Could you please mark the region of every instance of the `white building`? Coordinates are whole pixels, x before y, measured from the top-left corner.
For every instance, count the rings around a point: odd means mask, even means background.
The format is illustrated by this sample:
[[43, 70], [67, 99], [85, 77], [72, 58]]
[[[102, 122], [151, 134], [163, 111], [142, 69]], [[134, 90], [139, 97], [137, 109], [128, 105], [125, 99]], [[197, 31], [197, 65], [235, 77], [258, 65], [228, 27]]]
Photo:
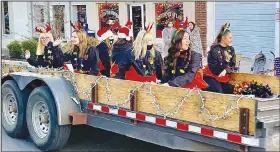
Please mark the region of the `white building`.
[[270, 51], [274, 52], [278, 58], [280, 49], [279, 44], [279, 14], [280, 2], [208, 2], [207, 7], [207, 34], [208, 46], [210, 46], [213, 40], [221, 25], [227, 22], [231, 24], [230, 28], [232, 32], [233, 38], [233, 44], [236, 51], [243, 56], [249, 57], [253, 57], [261, 51], [269, 58], [272, 58]]
[[[157, 43], [162, 43], [161, 32], [163, 27], [160, 23], [164, 21], [165, 17], [178, 17], [183, 21], [187, 15], [190, 21], [195, 21], [201, 28], [201, 34], [204, 51], [209, 50], [209, 47], [214, 40], [219, 27], [226, 22], [230, 22], [233, 33], [233, 44], [237, 52], [243, 56], [252, 57], [261, 50], [266, 53], [273, 50], [279, 57], [279, 21], [275, 19], [276, 9], [279, 8], [279, 2], [205, 2], [161, 3], [149, 2], [141, 3], [125, 2], [115, 3], [93, 2], [6, 2], [2, 2], [2, 20], [4, 24], [2, 24], [2, 48], [5, 48], [8, 43], [13, 40], [20, 40], [29, 37], [35, 36], [34, 31], [35, 26], [51, 20], [55, 17], [55, 11], [50, 11], [59, 5], [63, 5], [64, 23], [62, 28], [65, 39], [70, 39], [72, 30], [68, 20], [76, 21], [78, 20], [83, 23], [87, 23], [90, 29], [96, 31], [110, 19], [118, 20], [121, 25], [125, 24], [127, 20], [133, 21], [133, 30], [137, 31], [141, 28], [143, 29], [145, 22], [149, 23], [156, 22], [152, 31]], [[164, 11], [164, 8], [168, 9], [170, 11]], [[51, 9], [45, 9], [49, 7]]]
[[[125, 24], [127, 20], [133, 20], [132, 15], [135, 19], [139, 19], [141, 23], [134, 28], [135, 31], [140, 25], [140, 28], [144, 28], [144, 22], [156, 22], [155, 3], [151, 2], [147, 3], [133, 3], [127, 2], [115, 3], [93, 2], [32, 2], [4, 2], [3, 7], [8, 7], [7, 12], [2, 12], [2, 16], [5, 16], [8, 12], [9, 20], [9, 29], [10, 33], [5, 32], [5, 27], [3, 27], [3, 38], [4, 46], [8, 42], [15, 39], [19, 40], [25, 37], [31, 37], [33, 34], [35, 26], [39, 23], [36, 21], [32, 20], [32, 16], [36, 18], [43, 18], [45, 22], [48, 20], [48, 13], [50, 20], [53, 16], [52, 11], [42, 10], [40, 13], [40, 9], [45, 9], [48, 4], [51, 10], [56, 5], [64, 5], [64, 22], [65, 20], [64, 28], [65, 38], [69, 39], [71, 35], [71, 30], [69, 20], [72, 20], [72, 22], [79, 20], [83, 22], [88, 24], [89, 29], [97, 31], [101, 26], [101, 22], [100, 16], [108, 15], [108, 14], [116, 17], [119, 21], [121, 25]], [[183, 3], [182, 10], [184, 10], [183, 14], [188, 16], [190, 20], [195, 20], [194, 7], [194, 2]], [[118, 6], [117, 12], [113, 14], [112, 11], [105, 11], [101, 15], [100, 10], [101, 5], [110, 5], [114, 4]], [[153, 28], [153, 33], [156, 38], [156, 28]], [[188, 7], [193, 9], [187, 9]], [[141, 17], [135, 17], [139, 15]]]

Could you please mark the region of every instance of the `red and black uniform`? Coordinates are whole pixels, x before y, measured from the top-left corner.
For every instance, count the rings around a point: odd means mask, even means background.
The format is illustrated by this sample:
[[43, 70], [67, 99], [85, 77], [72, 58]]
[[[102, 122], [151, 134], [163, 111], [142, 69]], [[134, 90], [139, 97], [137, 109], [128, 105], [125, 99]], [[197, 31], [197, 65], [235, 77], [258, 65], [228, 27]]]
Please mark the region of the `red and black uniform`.
[[[226, 47], [224, 47], [220, 45], [215, 45], [217, 46], [212, 47], [210, 51], [209, 50], [208, 58], [207, 60], [208, 64], [204, 69], [203, 71], [204, 75], [204, 80], [208, 83], [209, 87], [205, 90], [214, 92], [232, 94], [233, 92], [233, 86], [227, 83], [230, 79], [228, 74], [233, 72], [233, 71], [237, 70], [236, 65], [236, 56], [234, 48], [232, 46]], [[227, 74], [225, 76], [219, 77], [219, 74], [224, 70], [226, 70]]]

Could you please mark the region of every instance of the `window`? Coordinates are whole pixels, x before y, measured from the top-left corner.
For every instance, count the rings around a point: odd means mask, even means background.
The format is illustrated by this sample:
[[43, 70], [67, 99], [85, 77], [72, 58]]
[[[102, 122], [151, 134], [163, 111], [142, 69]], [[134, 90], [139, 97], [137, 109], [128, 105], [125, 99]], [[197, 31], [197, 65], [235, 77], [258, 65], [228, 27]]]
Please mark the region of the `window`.
[[162, 38], [162, 31], [165, 27], [166, 26], [166, 22], [168, 19], [172, 19], [176, 20], [178, 17], [181, 23], [182, 23], [184, 19], [183, 16], [183, 4], [181, 3], [156, 3], [155, 6], [156, 24], [156, 38]]
[[65, 6], [63, 5], [54, 5], [52, 9], [53, 18], [52, 23], [52, 25], [54, 33], [54, 37], [65, 37], [64, 25], [65, 19], [64, 21], [64, 16]]
[[138, 33], [139, 33], [140, 30], [144, 30], [145, 24], [145, 5], [141, 4], [140, 5], [138, 4], [135, 5], [131, 4], [133, 5], [128, 5], [128, 11], [129, 9], [128, 18], [133, 23], [131, 28], [132, 28], [131, 30], [133, 31], [132, 35], [134, 39], [136, 38]]
[[48, 23], [49, 18], [47, 10], [47, 4], [46, 6], [42, 5], [33, 5], [33, 14], [32, 19], [33, 17], [34, 26], [37, 27], [43, 26]]
[[87, 24], [86, 9], [86, 5], [77, 5], [77, 18], [79, 22], [83, 25]]
[[[99, 15], [100, 27], [106, 27], [110, 24], [112, 24], [116, 22], [119, 22], [119, 5], [116, 3], [100, 3], [102, 4], [98, 4], [99, 11]], [[114, 22], [111, 22], [112, 21]]]
[[50, 7], [49, 3], [45, 2], [46, 3], [35, 3], [37, 2], [33, 3], [33, 17], [32, 15], [34, 27], [39, 27], [47, 25], [45, 24], [50, 24], [52, 28], [52, 31], [54, 38], [59, 37], [65, 37], [65, 31], [64, 27], [65, 19], [65, 5], [51, 5]]
[[5, 34], [10, 34], [10, 30], [9, 17], [8, 6], [8, 2], [6, 1], [2, 3], [2, 8], [3, 12], [2, 13], [4, 22], [3, 20], [4, 23], [3, 30], [4, 35]]

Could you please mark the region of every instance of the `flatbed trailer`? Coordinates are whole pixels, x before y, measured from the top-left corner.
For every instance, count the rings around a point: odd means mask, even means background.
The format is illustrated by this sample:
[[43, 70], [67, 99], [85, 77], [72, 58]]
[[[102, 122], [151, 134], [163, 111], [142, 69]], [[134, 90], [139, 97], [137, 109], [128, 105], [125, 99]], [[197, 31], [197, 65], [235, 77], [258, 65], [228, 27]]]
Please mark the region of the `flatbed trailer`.
[[[60, 71], [53, 69], [37, 69], [18, 63], [7, 61], [2, 64], [2, 125], [9, 136], [16, 138], [24, 137], [29, 135], [37, 147], [43, 151], [56, 150], [66, 145], [71, 131], [71, 125], [87, 125], [124, 135], [130, 137], [170, 148], [191, 151], [223, 151], [227, 150], [242, 151], [279, 151], [279, 96], [267, 99], [261, 99], [250, 96], [228, 95], [202, 91], [195, 89], [174, 88], [153, 84], [114, 79], [73, 73], [66, 71]], [[245, 74], [238, 73], [232, 75], [232, 83], [239, 83], [245, 80], [255, 80], [261, 83], [267, 83], [271, 86], [273, 93], [279, 94], [279, 77]]]

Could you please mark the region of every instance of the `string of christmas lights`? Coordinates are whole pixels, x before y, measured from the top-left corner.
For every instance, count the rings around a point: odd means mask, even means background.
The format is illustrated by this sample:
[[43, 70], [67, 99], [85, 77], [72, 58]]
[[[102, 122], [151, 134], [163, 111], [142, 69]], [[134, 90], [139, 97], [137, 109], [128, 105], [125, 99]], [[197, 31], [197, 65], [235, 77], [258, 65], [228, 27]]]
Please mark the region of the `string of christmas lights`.
[[[121, 101], [115, 101], [115, 107], [119, 108], [131, 102], [131, 99], [135, 93], [141, 89], [141, 88], [145, 88], [148, 92], [147, 94], [153, 98], [152, 104], [156, 107], [156, 114], [163, 116], [165, 120], [167, 117], [171, 117], [175, 114], [177, 114], [183, 105], [185, 101], [189, 98], [193, 91], [197, 91], [199, 95], [201, 104], [200, 112], [204, 117], [202, 118], [213, 126], [214, 122], [215, 122], [221, 119], [226, 119], [231, 112], [239, 109], [239, 102], [242, 98], [247, 97], [253, 97], [250, 95], [243, 95], [238, 98], [235, 102], [235, 106], [233, 106], [228, 102], [222, 115], [214, 115], [206, 108], [205, 103], [205, 98], [202, 94], [200, 89], [195, 88], [190, 90], [185, 93], [171, 110], [167, 111], [164, 111], [161, 106], [152, 90], [152, 84], [148, 82], [144, 82], [137, 86], [130, 92], [125, 100]], [[10, 69], [17, 68], [19, 70], [24, 70], [29, 72], [33, 72], [41, 74], [46, 74], [56, 72], [67, 80], [70, 81], [74, 88], [73, 91], [73, 96], [80, 94], [84, 95], [90, 102], [91, 98], [91, 92], [94, 87], [97, 86], [102, 79], [105, 81], [105, 87], [106, 97], [107, 103], [112, 103], [112, 94], [109, 88], [109, 83], [108, 80], [110, 79], [105, 76], [99, 76], [91, 85], [88, 90], [80, 90], [77, 85], [76, 74], [69, 71], [65, 71], [60, 69], [48, 68], [35, 68], [20, 66], [15, 65], [11, 68], [10, 65], [4, 64], [2, 62], [2, 75], [8, 75], [12, 72], [17, 72]], [[5, 73], [4, 68], [8, 65], [8, 71], [9, 72]], [[74, 96], [73, 99], [77, 100]]]

